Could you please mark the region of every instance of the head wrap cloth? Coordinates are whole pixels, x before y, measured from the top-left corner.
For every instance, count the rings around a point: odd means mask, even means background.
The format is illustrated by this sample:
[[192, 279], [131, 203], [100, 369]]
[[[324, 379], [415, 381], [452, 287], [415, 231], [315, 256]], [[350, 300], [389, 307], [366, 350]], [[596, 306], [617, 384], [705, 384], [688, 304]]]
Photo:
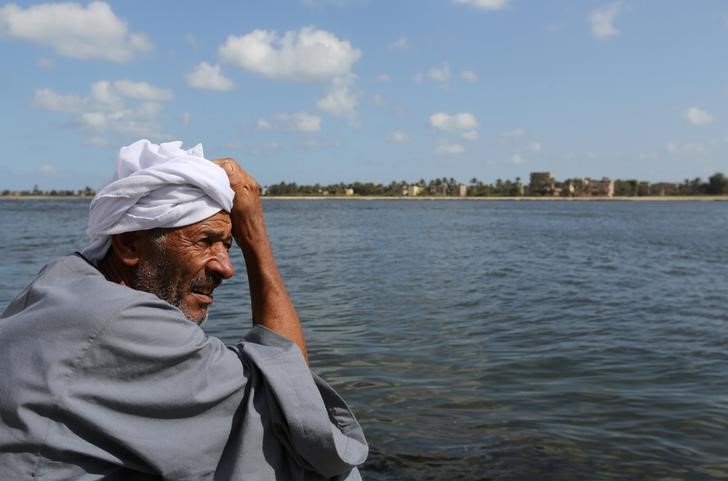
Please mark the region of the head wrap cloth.
[[91, 203], [87, 233], [92, 241], [81, 253], [92, 262], [98, 262], [105, 256], [110, 246], [110, 236], [121, 233], [158, 228], [169, 228], [186, 226], [203, 220], [222, 210], [231, 211], [234, 193], [230, 187], [227, 175], [223, 169], [205, 158], [200, 144], [189, 150], [182, 150], [180, 141], [165, 143], [158, 145], [144, 139], [120, 149], [113, 180], [99, 191]]

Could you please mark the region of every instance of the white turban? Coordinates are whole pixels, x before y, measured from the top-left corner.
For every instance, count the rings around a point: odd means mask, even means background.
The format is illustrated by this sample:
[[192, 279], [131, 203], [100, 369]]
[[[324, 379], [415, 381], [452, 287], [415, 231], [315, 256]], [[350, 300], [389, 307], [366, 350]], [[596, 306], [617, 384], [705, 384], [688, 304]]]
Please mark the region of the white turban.
[[144, 139], [120, 149], [115, 174], [111, 182], [99, 191], [91, 203], [87, 233], [92, 242], [81, 252], [85, 257], [95, 263], [103, 259], [109, 248], [111, 235], [148, 229], [181, 227], [201, 221], [223, 210], [230, 212], [234, 196], [227, 175], [223, 169], [205, 158], [200, 144], [187, 151], [181, 149], [182, 142], [178, 141], [156, 145]]

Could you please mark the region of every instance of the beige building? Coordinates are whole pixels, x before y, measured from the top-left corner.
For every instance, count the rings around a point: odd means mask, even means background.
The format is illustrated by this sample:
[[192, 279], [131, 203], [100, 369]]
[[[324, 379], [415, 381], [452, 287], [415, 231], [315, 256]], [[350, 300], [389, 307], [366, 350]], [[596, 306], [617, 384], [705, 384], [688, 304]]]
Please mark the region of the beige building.
[[614, 181], [613, 181], [605, 177], [600, 180], [596, 180], [589, 178], [579, 178], [569, 179], [564, 182], [562, 191], [564, 196], [575, 197], [593, 196], [598, 197], [613, 197], [614, 193]]
[[420, 194], [423, 190], [423, 188], [417, 185], [405, 185], [402, 189], [402, 196], [416, 196]]

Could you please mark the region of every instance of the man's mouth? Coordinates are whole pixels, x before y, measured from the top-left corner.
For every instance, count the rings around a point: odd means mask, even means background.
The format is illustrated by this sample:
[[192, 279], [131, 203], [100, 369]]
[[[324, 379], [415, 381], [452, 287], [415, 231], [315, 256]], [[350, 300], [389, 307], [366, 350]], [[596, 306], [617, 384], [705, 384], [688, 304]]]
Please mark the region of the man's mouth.
[[213, 301], [213, 291], [219, 286], [222, 279], [217, 278], [213, 275], [203, 277], [201, 276], [192, 281], [190, 287], [190, 291], [201, 304], [211, 304]]
[[213, 301], [213, 292], [215, 287], [204, 288], [198, 287], [190, 291], [201, 303], [207, 304], [211, 304]]

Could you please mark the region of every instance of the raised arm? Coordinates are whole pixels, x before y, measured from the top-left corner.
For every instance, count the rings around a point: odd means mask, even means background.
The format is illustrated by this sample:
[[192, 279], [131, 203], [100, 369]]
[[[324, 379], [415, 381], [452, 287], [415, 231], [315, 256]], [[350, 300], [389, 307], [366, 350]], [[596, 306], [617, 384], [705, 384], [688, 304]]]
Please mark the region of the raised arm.
[[258, 185], [254, 178], [242, 169], [234, 159], [226, 158], [213, 161], [224, 169], [230, 180], [230, 184], [235, 194], [231, 215], [233, 236], [242, 251], [245, 261], [250, 290], [253, 323], [258, 324], [274, 331], [297, 344], [308, 363], [307, 349], [300, 321], [277, 268], [265, 226]]

